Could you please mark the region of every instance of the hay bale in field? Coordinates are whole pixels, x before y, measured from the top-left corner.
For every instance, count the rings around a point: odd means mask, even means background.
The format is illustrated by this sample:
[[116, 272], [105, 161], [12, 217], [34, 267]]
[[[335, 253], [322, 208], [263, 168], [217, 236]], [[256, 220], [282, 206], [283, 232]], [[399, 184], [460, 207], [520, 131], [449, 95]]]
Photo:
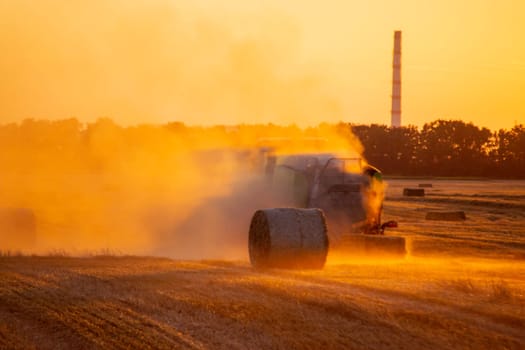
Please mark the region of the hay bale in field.
[[407, 254], [405, 238], [400, 236], [373, 235], [367, 234], [349, 234], [344, 237], [339, 246], [334, 249], [357, 256], [376, 256], [374, 255], [393, 257], [403, 257]]
[[26, 247], [35, 243], [36, 237], [36, 218], [33, 211], [31, 209], [23, 208], [0, 208], [0, 235], [1, 239], [0, 244], [0, 248]]
[[433, 184], [429, 183], [422, 183], [417, 186], [420, 188], [432, 188], [433, 186]]
[[428, 220], [454, 221], [461, 221], [466, 220], [466, 215], [464, 211], [452, 211], [450, 212], [427, 212], [425, 219]]
[[414, 196], [421, 197], [425, 196], [425, 190], [422, 188], [404, 188], [403, 193], [404, 196]]
[[319, 269], [324, 266], [328, 250], [328, 240], [326, 222], [323, 212], [318, 209], [275, 208], [256, 211], [252, 218], [249, 234], [249, 249], [250, 261], [254, 267], [303, 268]]

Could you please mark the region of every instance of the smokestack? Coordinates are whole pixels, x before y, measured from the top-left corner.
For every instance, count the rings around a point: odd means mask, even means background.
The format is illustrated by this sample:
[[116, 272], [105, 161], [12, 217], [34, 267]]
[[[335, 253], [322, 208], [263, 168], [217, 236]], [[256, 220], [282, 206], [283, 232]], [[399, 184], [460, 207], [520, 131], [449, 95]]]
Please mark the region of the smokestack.
[[393, 64], [392, 96], [391, 121], [391, 127], [401, 127], [401, 35], [402, 31], [394, 31], [394, 41]]

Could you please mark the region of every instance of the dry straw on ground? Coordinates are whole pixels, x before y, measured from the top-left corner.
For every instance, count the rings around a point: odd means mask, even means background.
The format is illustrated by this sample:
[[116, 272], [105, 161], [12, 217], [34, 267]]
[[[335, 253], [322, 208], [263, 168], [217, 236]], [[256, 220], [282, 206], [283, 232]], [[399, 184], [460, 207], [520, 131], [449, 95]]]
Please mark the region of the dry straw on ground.
[[433, 186], [433, 184], [431, 183], [422, 183], [417, 186], [420, 188], [432, 188]]
[[338, 246], [332, 248], [338, 251], [351, 254], [353, 256], [363, 256], [372, 257], [381, 256], [404, 257], [406, 253], [406, 249], [405, 238], [400, 236], [373, 235], [367, 234], [351, 234], [345, 236]]
[[426, 220], [433, 220], [452, 221], [461, 221], [466, 220], [466, 215], [464, 211], [450, 211], [446, 212], [428, 212], [425, 217]]

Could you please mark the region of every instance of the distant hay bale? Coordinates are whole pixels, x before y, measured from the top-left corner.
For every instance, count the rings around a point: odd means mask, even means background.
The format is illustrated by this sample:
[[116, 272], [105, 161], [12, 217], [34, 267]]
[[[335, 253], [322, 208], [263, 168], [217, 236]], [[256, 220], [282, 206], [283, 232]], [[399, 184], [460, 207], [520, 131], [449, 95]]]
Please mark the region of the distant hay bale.
[[252, 218], [249, 234], [249, 249], [250, 261], [254, 267], [300, 268], [317, 269], [323, 268], [328, 251], [328, 238], [325, 218], [321, 210], [317, 209], [275, 208], [256, 211]]
[[433, 186], [433, 184], [431, 183], [422, 183], [417, 186], [420, 188], [432, 188]]
[[367, 234], [349, 234], [344, 237], [339, 246], [334, 249], [357, 256], [374, 256], [403, 257], [407, 254], [405, 238], [400, 236], [375, 235]]
[[425, 219], [428, 220], [432, 220], [451, 221], [461, 221], [466, 220], [466, 215], [464, 211], [452, 211], [450, 212], [428, 212], [426, 215]]
[[421, 197], [425, 196], [425, 190], [422, 188], [404, 188], [403, 193], [404, 196], [414, 196]]

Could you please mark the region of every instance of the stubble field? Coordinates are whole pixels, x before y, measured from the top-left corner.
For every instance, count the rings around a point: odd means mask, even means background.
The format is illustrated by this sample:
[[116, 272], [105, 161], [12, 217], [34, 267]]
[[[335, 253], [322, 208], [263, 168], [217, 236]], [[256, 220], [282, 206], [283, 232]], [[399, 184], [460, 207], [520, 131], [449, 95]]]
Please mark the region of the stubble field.
[[[247, 261], [206, 260], [186, 261], [155, 257], [115, 256], [70, 257], [64, 256], [5, 256], [0, 258], [0, 348], [44, 349], [121, 348], [161, 349], [184, 348], [257, 348], [434, 349], [464, 348], [481, 349], [519, 349], [525, 347], [525, 181], [482, 181], [391, 179], [389, 183], [383, 219], [399, 221], [399, 228], [389, 233], [407, 237], [410, 252], [405, 260], [386, 260], [379, 257], [367, 260], [331, 255], [323, 271], [253, 270]], [[425, 213], [438, 210], [464, 210], [468, 220], [455, 222], [425, 220]], [[425, 197], [402, 197], [402, 188], [417, 187], [419, 183], [432, 183]]]

